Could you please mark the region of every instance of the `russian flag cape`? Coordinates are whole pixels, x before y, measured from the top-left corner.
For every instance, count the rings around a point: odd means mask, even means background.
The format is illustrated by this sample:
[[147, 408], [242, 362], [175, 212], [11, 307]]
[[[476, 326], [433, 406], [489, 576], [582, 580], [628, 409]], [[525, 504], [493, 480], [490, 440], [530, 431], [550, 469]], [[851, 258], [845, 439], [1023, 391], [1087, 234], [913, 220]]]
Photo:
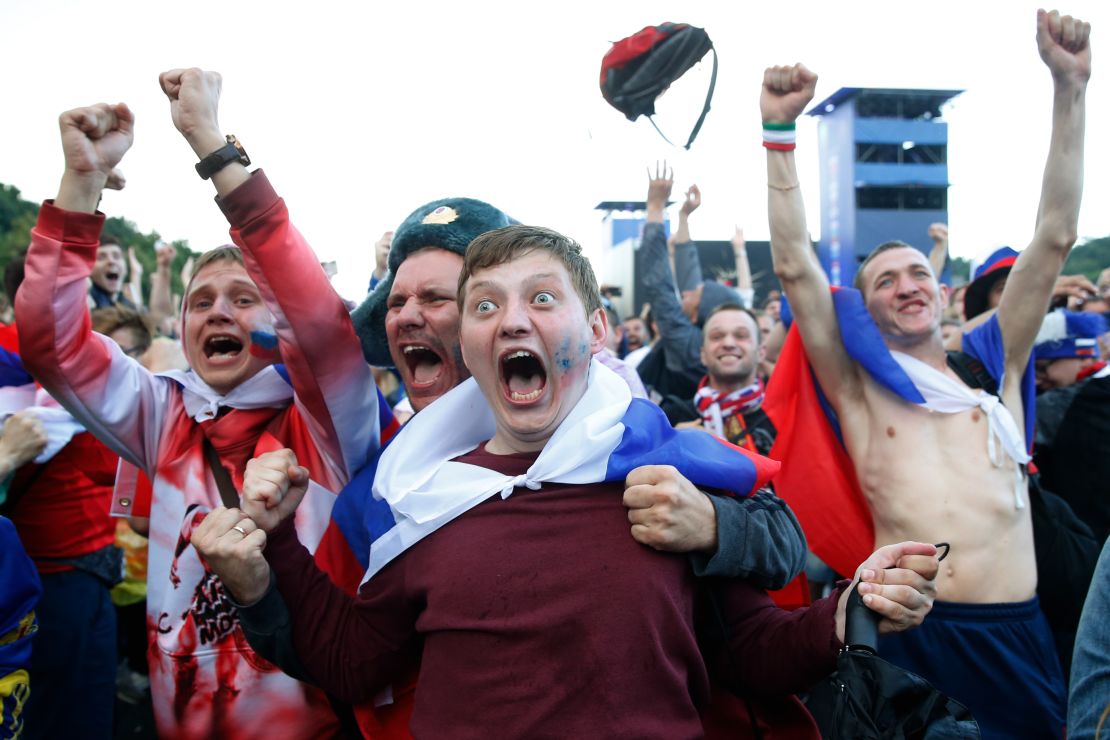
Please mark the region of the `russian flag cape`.
[[[843, 442], [837, 417], [817, 382], [796, 325], [792, 327], [785, 301], [783, 320], [790, 327], [764, 400], [764, 409], [779, 432], [769, 456], [783, 464], [775, 480], [776, 493], [788, 503], [802, 524], [810, 549], [838, 573], [850, 576], [874, 549], [874, 529], [870, 511]], [[886, 347], [881, 333], [868, 312], [859, 291], [845, 288], [833, 290], [832, 301], [844, 345], [849, 357], [860, 365], [875, 381], [911, 404], [925, 405], [925, 398]], [[1003, 342], [996, 316], [963, 336], [963, 351], [980, 361], [991, 376], [1001, 382], [1004, 365]], [[1026, 440], [1032, 440], [1035, 404], [1034, 381], [1031, 358], [1021, 381]]]
[[697, 486], [747, 496], [768, 482], [780, 465], [698, 430], [675, 431], [659, 408], [645, 399], [633, 399], [625, 381], [595, 360], [591, 363], [588, 390], [547, 444], [526, 475], [511, 478], [474, 466], [451, 462], [494, 436], [496, 429], [493, 413], [474, 380], [468, 379], [412, 419], [375, 462], [362, 470], [336, 499], [332, 528], [340, 533], [349, 553], [344, 557], [332, 541], [329, 553], [345, 562], [346, 581], [355, 562], [367, 578], [418, 540], [497, 492], [507, 498], [517, 486], [538, 489], [544, 481], [581, 484], [623, 480], [632, 469], [644, 465], [672, 465]]

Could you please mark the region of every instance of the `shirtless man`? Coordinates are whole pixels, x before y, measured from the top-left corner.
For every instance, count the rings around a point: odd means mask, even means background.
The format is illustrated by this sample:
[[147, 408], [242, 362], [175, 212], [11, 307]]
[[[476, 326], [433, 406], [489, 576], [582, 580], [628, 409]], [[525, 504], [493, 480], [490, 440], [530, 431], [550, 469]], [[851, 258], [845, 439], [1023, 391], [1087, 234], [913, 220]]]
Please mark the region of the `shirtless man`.
[[[881, 385], [848, 354], [836, 317], [829, 284], [809, 243], [791, 138], [784, 135], [813, 98], [817, 77], [802, 64], [766, 70], [760, 103], [766, 134], [771, 238], [775, 270], [784, 287], [817, 379], [839, 417], [843, 439], [874, 521], [877, 545], [911, 539], [951, 542], [952, 553], [938, 577], [938, 605], [915, 645], [884, 643], [883, 655], [911, 668], [972, 709], [985, 736], [1059, 735], [1063, 725], [1064, 686], [1048, 629], [1034, 599], [1037, 580], [1030, 513], [1022, 498], [1027, 431], [1030, 352], [1057, 276], [1075, 240], [1082, 185], [1085, 88], [1090, 74], [1089, 24], [1067, 16], [1038, 11], [1036, 44], [1054, 82], [1053, 128], [1034, 237], [1013, 268], [996, 318], [965, 337], [994, 377], [1003, 376], [1001, 399], [1011, 415], [1009, 454], [1003, 452], [1006, 422], [949, 370], [939, 328], [948, 289], [939, 285], [926, 255], [899, 242], [880, 245], [859, 268], [856, 284], [886, 346], [926, 397], [925, 381], [940, 386], [948, 379], [951, 393], [972, 398], [958, 413], [931, 413], [925, 405], [907, 403]], [[1022, 630], [1021, 642], [1006, 644], [991, 630], [1004, 621], [1007, 630]], [[989, 647], [973, 655], [953, 647], [961, 637]]]

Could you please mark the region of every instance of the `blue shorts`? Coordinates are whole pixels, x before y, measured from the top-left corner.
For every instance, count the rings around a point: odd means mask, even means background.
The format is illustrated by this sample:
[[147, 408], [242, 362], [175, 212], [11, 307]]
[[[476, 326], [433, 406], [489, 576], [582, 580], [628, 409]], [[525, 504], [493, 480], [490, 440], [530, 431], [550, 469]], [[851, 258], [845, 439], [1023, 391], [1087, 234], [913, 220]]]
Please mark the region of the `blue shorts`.
[[983, 738], [1063, 738], [1066, 719], [1066, 685], [1049, 626], [1035, 598], [1025, 602], [998, 604], [972, 604], [936, 602], [921, 628], [886, 636], [879, 640], [879, 654], [886, 660], [923, 677], [939, 690], [968, 707], [979, 724]]

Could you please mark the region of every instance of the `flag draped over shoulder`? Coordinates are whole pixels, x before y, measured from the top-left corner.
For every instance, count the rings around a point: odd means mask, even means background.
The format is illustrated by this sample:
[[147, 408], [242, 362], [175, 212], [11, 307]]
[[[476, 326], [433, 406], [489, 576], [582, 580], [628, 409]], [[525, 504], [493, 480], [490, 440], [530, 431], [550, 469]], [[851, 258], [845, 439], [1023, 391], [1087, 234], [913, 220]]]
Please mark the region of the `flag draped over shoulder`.
[[[838, 573], [850, 576], [874, 549], [874, 529], [869, 508], [844, 445], [836, 415], [815, 378], [796, 325], [790, 328], [765, 397], [764, 408], [779, 432], [769, 456], [783, 464], [775, 480], [776, 492], [789, 504], [803, 526], [810, 549]], [[890, 352], [856, 289], [834, 289], [832, 296], [834, 309], [847, 355], [880, 384], [909, 403], [926, 406], [926, 399]], [[1000, 329], [994, 316], [989, 321], [964, 335], [964, 351], [979, 360], [996, 381], [1001, 379], [1004, 362]], [[1022, 379], [1026, 440], [1032, 440], [1034, 386], [1030, 363]]]
[[367, 566], [370, 543], [373, 536], [386, 530], [393, 524], [393, 518], [386, 503], [372, 499], [371, 489], [382, 451], [392, 442], [401, 427], [381, 392], [377, 389], [381, 450], [348, 483], [338, 495], [332, 510], [330, 523], [315, 553], [316, 564], [340, 587], [351, 594], [355, 593]]
[[517, 486], [536, 489], [546, 482], [581, 484], [623, 480], [631, 470], [642, 465], [673, 465], [695, 485], [745, 496], [767, 483], [779, 465], [698, 430], [675, 431], [659, 408], [644, 399], [632, 399], [626, 383], [595, 360], [591, 366], [588, 390], [525, 475], [513, 478], [470, 465], [450, 462], [491, 438], [496, 430], [493, 415], [473, 378], [465, 382], [415, 416], [374, 464], [363, 470], [337, 498], [328, 545], [328, 568], [348, 573], [356, 561], [368, 576], [426, 535], [495, 493], [507, 498]]
[[[643, 399], [632, 399], [626, 382], [596, 361], [591, 365], [590, 394], [582, 400], [555, 434], [572, 441], [570, 456], [556, 455], [564, 473], [580, 483], [623, 480], [631, 470], [644, 464], [673, 465], [698, 486], [746, 496], [766, 484], [778, 469], [778, 462], [745, 451], [701, 431], [675, 431], [657, 406]], [[440, 464], [472, 450], [495, 434], [492, 412], [473, 379], [469, 379], [414, 417], [388, 447], [384, 446], [387, 424], [383, 423], [383, 450], [338, 494], [329, 527], [315, 554], [318, 565], [342, 588], [353, 594], [371, 567], [372, 550], [397, 535], [398, 526], [409, 519], [374, 494], [375, 478], [418, 484], [433, 478], [432, 457], [418, 462], [395, 451], [406, 449], [422, 455], [438, 444]], [[415, 670], [371, 705], [357, 705], [354, 712], [362, 730], [378, 738], [406, 737], [416, 678]], [[503, 486], [488, 494], [467, 497], [474, 505], [503, 490]], [[403, 488], [394, 487], [390, 495], [398, 499]], [[602, 446], [595, 444], [597, 439], [607, 440]], [[430, 512], [416, 513], [421, 519]], [[392, 551], [395, 557], [404, 547]]]

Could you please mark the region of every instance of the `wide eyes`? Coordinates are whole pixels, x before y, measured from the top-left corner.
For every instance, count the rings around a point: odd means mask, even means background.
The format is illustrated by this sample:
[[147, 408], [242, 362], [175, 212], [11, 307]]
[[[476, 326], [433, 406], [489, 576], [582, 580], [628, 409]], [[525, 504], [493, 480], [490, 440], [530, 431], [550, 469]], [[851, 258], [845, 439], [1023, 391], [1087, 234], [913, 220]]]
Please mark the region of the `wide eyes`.
[[[532, 300], [532, 305], [545, 306], [556, 304], [556, 297], [554, 293], [550, 291], [544, 290], [536, 293]], [[493, 311], [499, 308], [498, 304], [491, 299], [481, 299], [474, 306], [475, 313], [480, 314], [485, 314]]]

